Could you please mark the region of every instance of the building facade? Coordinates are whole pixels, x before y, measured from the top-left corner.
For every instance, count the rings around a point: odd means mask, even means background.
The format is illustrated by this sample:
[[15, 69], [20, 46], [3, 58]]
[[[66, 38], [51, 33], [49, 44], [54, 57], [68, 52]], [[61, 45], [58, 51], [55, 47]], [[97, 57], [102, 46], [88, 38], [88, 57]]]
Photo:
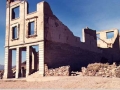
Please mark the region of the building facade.
[[[100, 62], [103, 57], [109, 60], [107, 61], [109, 62], [118, 61], [120, 60], [119, 51], [119, 33], [117, 29], [111, 30], [114, 32], [115, 36], [110, 39], [109, 40], [104, 37], [104, 34], [106, 37], [105, 31], [100, 32], [96, 32], [96, 30], [89, 29], [88, 27], [87, 27], [81, 31], [83, 35], [82, 40], [78, 37], [73, 35], [73, 34], [69, 29], [69, 28], [62, 23], [53, 13], [48, 3], [44, 1], [37, 4], [37, 11], [30, 13], [28, 13], [28, 5], [27, 1], [23, 0], [7, 0], [6, 15], [6, 29], [5, 50], [5, 63], [4, 74], [4, 78], [11, 78], [13, 77], [12, 64], [12, 50], [16, 50], [16, 71], [15, 78], [19, 78], [21, 75], [20, 76], [21, 70], [21, 65], [22, 51], [26, 51], [26, 77], [30, 75], [32, 71], [36, 72], [37, 71], [40, 76], [44, 76], [45, 71], [44, 70], [44, 65], [47, 64], [49, 68], [55, 68], [61, 66], [70, 65], [73, 71], [74, 70], [79, 70], [82, 66], [86, 66], [87, 64], [96, 62]], [[32, 46], [34, 46], [37, 45], [40, 51], [36, 52]], [[96, 34], [100, 34], [101, 32], [101, 37], [99, 37], [99, 41], [97, 41], [97, 37]]]

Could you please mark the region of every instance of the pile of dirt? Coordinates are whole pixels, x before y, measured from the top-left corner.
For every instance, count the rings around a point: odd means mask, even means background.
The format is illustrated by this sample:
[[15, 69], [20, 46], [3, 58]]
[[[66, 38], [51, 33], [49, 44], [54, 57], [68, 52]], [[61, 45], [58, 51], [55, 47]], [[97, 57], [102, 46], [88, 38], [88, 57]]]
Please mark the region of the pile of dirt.
[[82, 75], [85, 76], [96, 76], [109, 77], [116, 77], [120, 78], [120, 66], [117, 66], [114, 62], [111, 66], [109, 63], [104, 64], [100, 63], [92, 63], [94, 64], [90, 64], [86, 67], [88, 68], [83, 67], [81, 68], [82, 72]]

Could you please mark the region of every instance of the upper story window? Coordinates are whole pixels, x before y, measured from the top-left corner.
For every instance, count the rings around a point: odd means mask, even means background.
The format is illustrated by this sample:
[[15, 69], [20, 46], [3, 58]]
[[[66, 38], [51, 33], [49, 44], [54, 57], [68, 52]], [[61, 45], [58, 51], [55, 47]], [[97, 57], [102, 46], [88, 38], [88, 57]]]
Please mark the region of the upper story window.
[[38, 16], [34, 16], [34, 17], [27, 18], [26, 21], [26, 38], [37, 37], [37, 20]]
[[110, 31], [112, 32], [106, 32], [107, 39], [110, 39], [114, 37], [114, 31]]
[[12, 27], [12, 40], [18, 39], [18, 30], [17, 26], [13, 26], [15, 27]]
[[10, 34], [10, 38], [13, 42], [13, 40], [18, 40], [19, 38], [19, 34], [20, 24], [16, 23], [16, 24], [11, 25]]
[[97, 40], [100, 40], [100, 34], [97, 34], [96, 36]]
[[35, 22], [33, 21], [31, 22], [29, 22], [28, 25], [28, 35], [34, 35], [35, 34], [34, 30], [35, 32]]
[[12, 19], [14, 19], [19, 18], [20, 14], [20, 7], [18, 6], [12, 9]]

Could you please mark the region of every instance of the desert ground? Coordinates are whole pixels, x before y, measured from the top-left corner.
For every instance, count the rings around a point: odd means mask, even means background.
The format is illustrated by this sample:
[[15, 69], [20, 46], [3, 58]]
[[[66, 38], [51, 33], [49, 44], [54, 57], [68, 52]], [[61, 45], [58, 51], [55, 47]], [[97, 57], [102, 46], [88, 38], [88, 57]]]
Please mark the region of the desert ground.
[[108, 89], [117, 89], [119, 90], [120, 88], [120, 78], [111, 78], [101, 77], [97, 77], [81, 76], [62, 76], [64, 77], [58, 76], [60, 77], [47, 77], [36, 79], [38, 81], [32, 81], [34, 80], [29, 81], [29, 82], [24, 79], [14, 80], [0, 80], [0, 88], [2, 89], [6, 89], [10, 88], [10, 89], [14, 88], [15, 90], [15, 88], [20, 89], [34, 89], [32, 88], [36, 89], [40, 88], [45, 89], [56, 89], [54, 88], [61, 89], [77, 89], [81, 88], [92, 89], [96, 89], [100, 88], [101, 90], [101, 88]]

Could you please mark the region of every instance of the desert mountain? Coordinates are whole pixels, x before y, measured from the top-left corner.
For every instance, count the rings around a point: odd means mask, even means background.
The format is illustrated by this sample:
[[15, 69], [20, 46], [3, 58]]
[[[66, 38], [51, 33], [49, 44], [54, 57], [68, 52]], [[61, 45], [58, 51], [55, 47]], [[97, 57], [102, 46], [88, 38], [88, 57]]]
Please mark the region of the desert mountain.
[[1, 65], [0, 63], [0, 70], [3, 70], [4, 69], [4, 65]]

